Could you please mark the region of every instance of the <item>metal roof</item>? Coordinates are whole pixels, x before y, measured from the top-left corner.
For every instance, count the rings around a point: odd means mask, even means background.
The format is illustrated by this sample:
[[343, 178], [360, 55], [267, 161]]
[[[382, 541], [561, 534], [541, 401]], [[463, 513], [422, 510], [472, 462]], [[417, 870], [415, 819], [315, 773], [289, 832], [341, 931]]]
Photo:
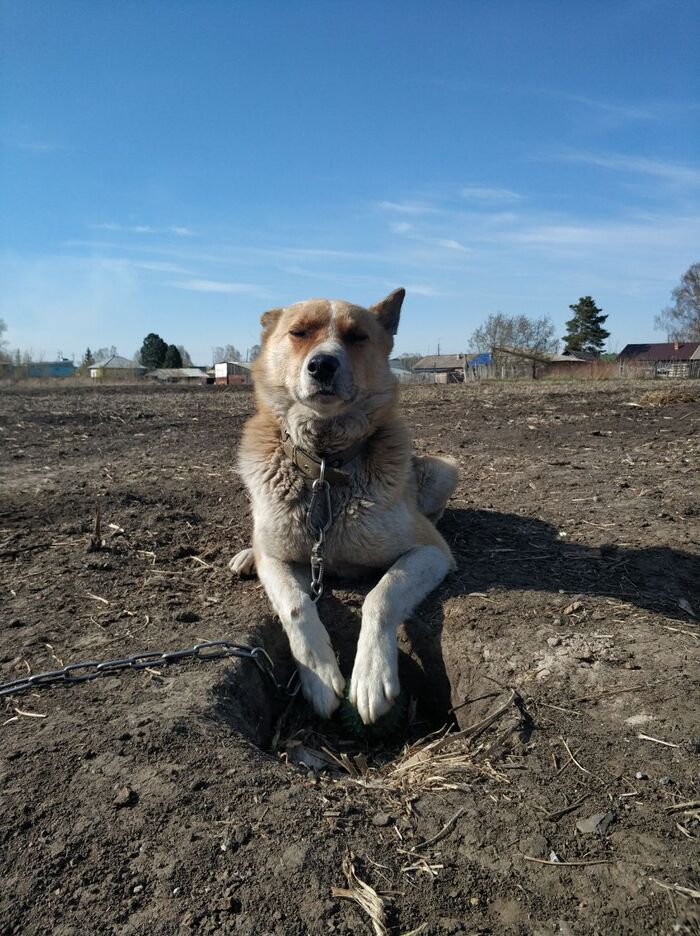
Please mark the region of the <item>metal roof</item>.
[[413, 371], [423, 370], [434, 371], [460, 369], [464, 367], [465, 361], [465, 354], [452, 354], [450, 355], [433, 355], [424, 357], [417, 361], [413, 368]]
[[104, 369], [118, 369], [141, 370], [146, 370], [143, 366], [133, 361], [117, 355], [114, 355], [102, 361], [96, 362], [90, 366], [91, 368]]
[[207, 376], [205, 372], [195, 367], [185, 367], [181, 368], [160, 368], [150, 371], [145, 375], [148, 377], [154, 377], [158, 379], [181, 378], [204, 378]]
[[637, 361], [659, 362], [674, 361], [688, 361], [696, 358], [700, 346], [700, 342], [669, 342], [667, 343], [630, 344], [625, 346], [618, 356], [618, 359], [633, 359]]

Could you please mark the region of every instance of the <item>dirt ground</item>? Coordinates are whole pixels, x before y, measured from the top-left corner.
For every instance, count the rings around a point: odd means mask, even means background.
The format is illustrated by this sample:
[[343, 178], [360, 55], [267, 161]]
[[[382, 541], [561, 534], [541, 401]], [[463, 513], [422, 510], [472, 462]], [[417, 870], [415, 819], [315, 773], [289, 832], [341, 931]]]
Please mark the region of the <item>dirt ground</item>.
[[[249, 660], [191, 661], [0, 698], [0, 934], [13, 934], [370, 934], [700, 934], [700, 666], [700, 512], [698, 403], [638, 404], [649, 385], [617, 382], [420, 387], [403, 392], [403, 407], [420, 451], [451, 453], [461, 464], [461, 483], [440, 525], [460, 565], [407, 623], [401, 635], [403, 685], [415, 699], [403, 742], [366, 745], [312, 718], [301, 699], [289, 700]], [[244, 490], [234, 467], [241, 426], [252, 410], [251, 394], [226, 388], [51, 387], [0, 390], [0, 683], [74, 662], [189, 647], [199, 640], [223, 638], [267, 647], [281, 681], [291, 672], [288, 648], [257, 581], [233, 579], [225, 564], [248, 540], [249, 517]], [[337, 582], [319, 606], [349, 672], [362, 598], [372, 583]], [[351, 862], [356, 876], [379, 894], [377, 920], [334, 888], [347, 888]], [[463, 731], [416, 740], [450, 720]], [[100, 548], [89, 547], [97, 504], [101, 514]]]

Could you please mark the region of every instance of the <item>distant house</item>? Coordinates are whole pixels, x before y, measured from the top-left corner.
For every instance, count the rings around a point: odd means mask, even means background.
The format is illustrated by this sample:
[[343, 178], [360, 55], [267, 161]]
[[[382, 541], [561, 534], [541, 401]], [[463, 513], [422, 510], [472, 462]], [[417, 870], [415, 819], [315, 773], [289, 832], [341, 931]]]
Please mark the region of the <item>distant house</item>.
[[216, 384], [223, 384], [244, 385], [252, 383], [252, 363], [244, 362], [233, 362], [227, 361], [214, 364], [214, 375]]
[[146, 372], [146, 368], [133, 361], [117, 355], [114, 355], [102, 361], [97, 362], [90, 366], [90, 377], [94, 379], [107, 379], [111, 380], [128, 379], [132, 379], [144, 376]]
[[413, 374], [434, 375], [435, 382], [450, 382], [463, 380], [466, 356], [462, 354], [454, 354], [450, 355], [432, 355], [424, 357], [417, 361], [412, 370]]
[[632, 373], [660, 377], [700, 377], [700, 342], [677, 342], [638, 344], [627, 344], [617, 357], [621, 376]]
[[51, 378], [72, 377], [75, 373], [76, 368], [71, 360], [65, 358], [58, 361], [48, 362], [31, 362], [25, 365], [20, 365], [17, 369], [23, 372], [27, 377], [36, 378]]
[[182, 368], [160, 368], [150, 371], [145, 374], [146, 378], [165, 383], [206, 384], [214, 381], [207, 374], [205, 370], [194, 367], [184, 367]]

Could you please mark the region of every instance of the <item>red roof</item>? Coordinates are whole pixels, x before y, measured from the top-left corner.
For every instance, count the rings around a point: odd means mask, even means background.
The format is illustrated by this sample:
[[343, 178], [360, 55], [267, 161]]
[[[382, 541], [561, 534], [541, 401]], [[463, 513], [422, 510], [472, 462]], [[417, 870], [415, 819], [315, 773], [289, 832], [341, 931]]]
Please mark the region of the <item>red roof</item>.
[[628, 344], [618, 355], [618, 359], [633, 359], [639, 361], [654, 361], [658, 362], [677, 361], [689, 361], [693, 355], [700, 347], [700, 342], [670, 342], [668, 343]]

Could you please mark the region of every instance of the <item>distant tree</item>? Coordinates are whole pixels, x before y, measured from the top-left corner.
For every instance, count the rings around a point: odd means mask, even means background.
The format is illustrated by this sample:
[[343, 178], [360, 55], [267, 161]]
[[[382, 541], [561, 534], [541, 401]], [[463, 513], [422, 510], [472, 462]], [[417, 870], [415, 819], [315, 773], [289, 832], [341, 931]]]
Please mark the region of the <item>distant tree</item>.
[[248, 354], [248, 358], [249, 362], [253, 362], [257, 360], [261, 353], [262, 349], [259, 344], [254, 344], [249, 350]]
[[533, 319], [523, 316], [507, 316], [499, 312], [489, 316], [485, 323], [472, 333], [470, 343], [473, 350], [483, 352], [492, 352], [496, 360], [501, 356], [493, 349], [502, 348], [517, 349], [542, 354], [555, 353], [558, 348], [558, 341], [555, 336], [555, 327], [548, 317]]
[[95, 363], [95, 359], [89, 347], [87, 347], [86, 351], [83, 357], [81, 366], [84, 368], [88, 368]]
[[404, 353], [398, 356], [398, 358], [407, 370], [411, 370], [415, 365], [424, 355], [420, 353]]
[[238, 362], [242, 360], [241, 353], [233, 345], [229, 344], [222, 347], [216, 347], [212, 348], [212, 356], [214, 364], [227, 361], [234, 362]]
[[154, 333], [149, 333], [144, 340], [140, 351], [141, 365], [151, 370], [163, 367], [168, 347], [167, 343], [158, 335]]
[[679, 286], [672, 291], [673, 305], [666, 308], [655, 318], [655, 327], [666, 331], [668, 341], [700, 341], [700, 262], [696, 262], [683, 274]]
[[10, 356], [7, 347], [7, 342], [3, 336], [7, 329], [7, 325], [4, 319], [0, 318], [0, 361], [9, 362]]
[[182, 357], [179, 350], [175, 345], [172, 344], [167, 346], [165, 357], [162, 366], [165, 368], [182, 368], [183, 364]]
[[118, 353], [116, 346], [110, 346], [108, 347], [101, 347], [94, 352], [94, 363], [103, 362], [109, 358], [117, 355]]
[[189, 353], [183, 345], [176, 345], [181, 357], [183, 367], [189, 367], [193, 366], [193, 362], [191, 357]]
[[591, 296], [584, 296], [579, 299], [578, 303], [569, 306], [574, 315], [566, 324], [567, 333], [564, 337], [565, 351], [585, 351], [599, 356], [610, 333], [602, 327], [608, 316], [604, 315]]

